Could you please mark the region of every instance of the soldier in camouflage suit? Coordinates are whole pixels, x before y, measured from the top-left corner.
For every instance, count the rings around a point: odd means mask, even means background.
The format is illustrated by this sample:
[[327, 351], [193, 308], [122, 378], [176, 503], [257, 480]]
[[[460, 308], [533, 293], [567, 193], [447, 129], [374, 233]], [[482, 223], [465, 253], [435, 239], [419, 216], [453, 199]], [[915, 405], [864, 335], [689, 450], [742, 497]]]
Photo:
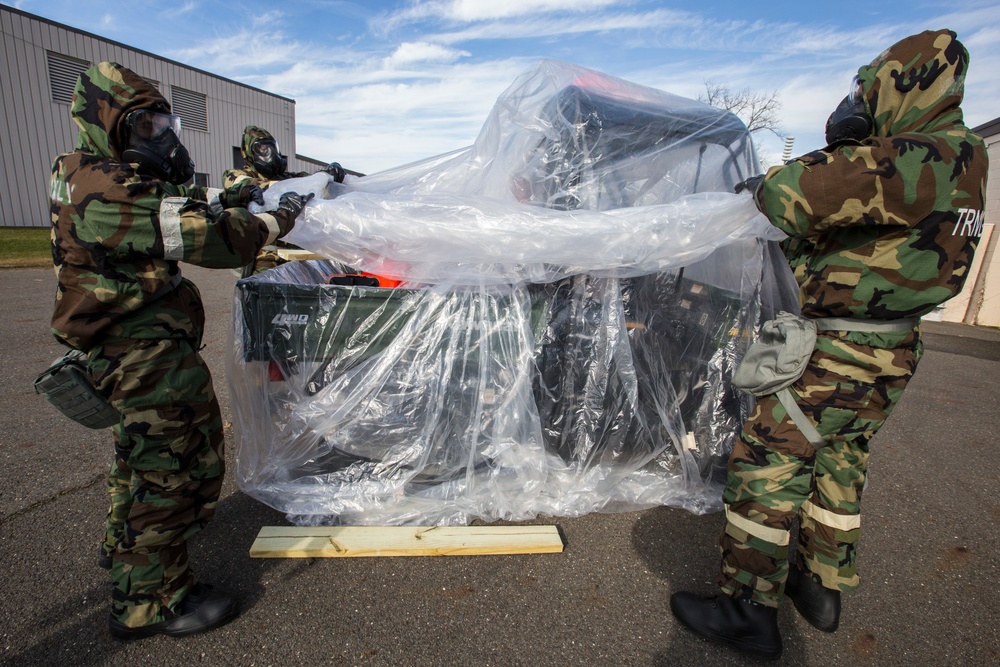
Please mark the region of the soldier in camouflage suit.
[[223, 479], [224, 463], [221, 415], [208, 368], [199, 355], [205, 315], [198, 288], [180, 275], [179, 261], [215, 268], [238, 267], [250, 261], [264, 244], [289, 232], [307, 199], [288, 192], [277, 210], [257, 216], [248, 213], [244, 203], [211, 197], [207, 188], [180, 186], [193, 175], [194, 166], [178, 137], [179, 121], [162, 95], [139, 75], [115, 63], [104, 62], [84, 72], [77, 83], [70, 114], [79, 127], [78, 148], [55, 159], [51, 176], [52, 252], [58, 283], [51, 329], [60, 343], [86, 352], [93, 383], [122, 416], [114, 429], [115, 459], [107, 482], [111, 499], [102, 551], [102, 565], [110, 566], [114, 583], [110, 624], [112, 635], [125, 639], [161, 633], [177, 636], [208, 630], [236, 616], [235, 600], [198, 582], [189, 566], [186, 542], [213, 516]]
[[[722, 561], [718, 579], [723, 595], [705, 599], [683, 591], [672, 596], [671, 608], [681, 622], [705, 637], [772, 660], [782, 653], [775, 611], [786, 593], [806, 620], [825, 632], [837, 629], [841, 594], [858, 586], [856, 554], [870, 440], [886, 420], [915, 370], [922, 353], [918, 318], [962, 290], [981, 231], [988, 160], [982, 139], [964, 127], [961, 103], [969, 57], [952, 31], [928, 31], [899, 41], [858, 72], [855, 91], [830, 119], [827, 147], [772, 169], [747, 183], [761, 212], [789, 236], [784, 247], [800, 288], [801, 309], [805, 318], [845, 318], [837, 328], [821, 330], [804, 374], [790, 387], [796, 403], [821, 438], [813, 445], [773, 393], [761, 399], [743, 429], [730, 458], [724, 499], [727, 519], [720, 541]], [[797, 518], [800, 529], [792, 568], [788, 568], [790, 529]], [[889, 323], [901, 330], [876, 332], [870, 329]], [[863, 130], [838, 133], [842, 122]]]
[[[267, 189], [272, 183], [292, 178], [308, 176], [307, 172], [287, 172], [287, 160], [281, 156], [275, 139], [266, 129], [253, 125], [245, 126], [241, 147], [241, 153], [246, 165], [242, 168], [226, 170], [223, 175], [223, 187], [229, 196], [246, 200], [256, 196], [253, 192], [255, 185], [262, 191]], [[255, 274], [274, 267], [283, 262], [277, 251], [277, 246], [270, 245], [261, 250], [251, 267], [246, 267], [245, 274]], [[334, 162], [326, 166], [322, 171], [332, 176], [337, 183], [342, 183], [347, 173], [338, 163]]]

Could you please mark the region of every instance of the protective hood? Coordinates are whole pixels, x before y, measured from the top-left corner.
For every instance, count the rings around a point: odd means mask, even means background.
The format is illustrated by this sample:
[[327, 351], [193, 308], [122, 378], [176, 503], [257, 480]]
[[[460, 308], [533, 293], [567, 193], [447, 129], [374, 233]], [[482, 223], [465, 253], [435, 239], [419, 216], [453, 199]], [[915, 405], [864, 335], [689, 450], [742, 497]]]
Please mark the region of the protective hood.
[[961, 105], [969, 57], [968, 53], [952, 30], [926, 31], [906, 38], [887, 49], [869, 65], [859, 69], [858, 76], [868, 108], [874, 120], [874, 136], [886, 137], [906, 132], [927, 132], [947, 124], [962, 123]]
[[247, 169], [253, 169], [253, 159], [252, 146], [257, 140], [267, 139], [275, 141], [273, 135], [265, 129], [252, 125], [247, 125], [244, 130], [241, 153], [247, 164]]
[[102, 62], [85, 71], [76, 83], [70, 115], [79, 128], [77, 148], [120, 161], [122, 152], [127, 146], [127, 129], [124, 118], [130, 110], [143, 108], [153, 108], [166, 112], [170, 110], [170, 104], [155, 87], [130, 69], [113, 62]]

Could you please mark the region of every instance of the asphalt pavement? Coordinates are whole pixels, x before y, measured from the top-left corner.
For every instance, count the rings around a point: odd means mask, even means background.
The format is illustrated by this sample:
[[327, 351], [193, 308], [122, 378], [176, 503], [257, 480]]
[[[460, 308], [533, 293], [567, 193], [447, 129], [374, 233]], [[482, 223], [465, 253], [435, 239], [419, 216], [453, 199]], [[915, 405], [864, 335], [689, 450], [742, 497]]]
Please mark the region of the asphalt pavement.
[[[240, 665], [683, 666], [759, 664], [727, 648], [709, 644], [677, 625], [669, 611], [669, 594], [682, 589], [713, 593], [721, 514], [697, 516], [672, 508], [571, 518], [539, 517], [536, 522], [558, 524], [567, 546], [560, 555], [323, 559], [249, 559], [248, 550], [261, 526], [287, 524], [283, 515], [244, 495], [228, 478], [215, 520], [191, 544], [192, 561], [201, 578], [238, 596], [243, 613], [234, 622], [208, 634], [182, 639], [159, 637], [124, 643], [111, 639], [107, 629], [111, 588], [108, 573], [95, 564], [107, 501], [104, 480], [112, 455], [109, 431], [92, 431], [65, 419], [32, 391], [32, 378], [61, 352], [47, 331], [56, 280], [50, 269], [0, 269], [0, 358], [4, 374], [0, 409], [0, 663], [7, 665]], [[999, 580], [997, 546], [1000, 542], [1000, 465], [995, 448], [999, 429], [1000, 330], [931, 322], [925, 324], [927, 354], [891, 419], [874, 440], [859, 556], [862, 587], [844, 598], [841, 628], [831, 635], [812, 629], [789, 604], [778, 612], [787, 665], [1000, 665], [1000, 595], [991, 583]], [[201, 287], [210, 318], [204, 355], [211, 367], [227, 423], [232, 420], [225, 374], [226, 333], [233, 299], [233, 274], [185, 266], [185, 273]]]

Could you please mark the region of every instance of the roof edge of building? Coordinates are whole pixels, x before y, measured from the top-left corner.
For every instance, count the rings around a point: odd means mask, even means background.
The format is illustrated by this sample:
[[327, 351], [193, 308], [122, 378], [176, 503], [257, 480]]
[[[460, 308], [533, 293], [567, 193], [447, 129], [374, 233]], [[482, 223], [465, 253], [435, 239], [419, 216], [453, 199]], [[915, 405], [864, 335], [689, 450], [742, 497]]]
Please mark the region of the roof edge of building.
[[99, 40], [184, 68], [217, 79], [286, 101], [294, 104], [296, 100], [287, 97], [203, 70], [157, 54], [83, 30], [4, 4], [0, 4], [0, 9], [9, 11], [31, 19], [40, 21], [65, 30]]
[[[295, 152], [295, 157], [299, 160], [315, 165], [321, 168], [326, 167], [329, 163], [307, 156]], [[344, 168], [345, 172], [353, 176], [362, 177], [366, 174], [348, 168]]]
[[295, 153], [295, 157], [300, 160], [314, 164], [321, 167], [325, 167], [328, 163], [314, 158], [297, 153]]
[[991, 136], [994, 134], [1000, 133], [1000, 117], [999, 117], [970, 129], [975, 133], [981, 136]]

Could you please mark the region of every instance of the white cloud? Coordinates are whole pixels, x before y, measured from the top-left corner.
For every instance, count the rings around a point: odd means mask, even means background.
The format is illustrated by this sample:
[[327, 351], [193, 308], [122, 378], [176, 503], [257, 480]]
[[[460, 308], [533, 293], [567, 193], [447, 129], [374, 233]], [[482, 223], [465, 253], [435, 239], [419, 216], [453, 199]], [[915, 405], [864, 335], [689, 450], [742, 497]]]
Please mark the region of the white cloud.
[[443, 3], [431, 3], [444, 5], [442, 17], [449, 20], [467, 22], [508, 17], [560, 12], [588, 12], [617, 4], [619, 0], [509, 0], [497, 1], [475, 0], [451, 0]]
[[[594, 62], [581, 64], [693, 99], [704, 92], [704, 80], [712, 79], [738, 88], [777, 91], [784, 107], [781, 114], [783, 129], [796, 138], [797, 153], [821, 146], [824, 120], [843, 94], [834, 81], [848, 81], [859, 64], [876, 55], [872, 45], [886, 45], [917, 28], [874, 26], [847, 31], [798, 25], [716, 20], [688, 12], [656, 10], [649, 12], [555, 18], [543, 21], [533, 19], [489, 20], [459, 30], [396, 44], [389, 55], [346, 50], [336, 53], [272, 35], [272, 58], [246, 58], [246, 33], [194, 50], [211, 55], [220, 67], [235, 68], [239, 80], [297, 99], [298, 153], [324, 160], [338, 160], [353, 169], [373, 172], [468, 145], [474, 139], [499, 93], [535, 59], [475, 60], [474, 49], [460, 50], [445, 45], [498, 37], [549, 37], [587, 33], [632, 32], [632, 45], [686, 55], [686, 61], [663, 57], [663, 63], [627, 72], [602, 67], [597, 53]], [[756, 136], [761, 152], [776, 160], [784, 143], [770, 133]]]
[[698, 20], [686, 13], [669, 10], [655, 10], [651, 12], [636, 13], [597, 14], [580, 17], [552, 18], [520, 18], [479, 23], [459, 30], [437, 32], [427, 38], [432, 41], [450, 44], [492, 39], [522, 39], [591, 33], [603, 33], [626, 30], [652, 30], [672, 27], [680, 32], [677, 36], [678, 43], [683, 43], [684, 35], [680, 31], [685, 25], [689, 26]]
[[169, 57], [230, 77], [237, 72], [258, 71], [277, 66], [285, 66], [308, 59], [312, 54], [309, 46], [287, 38], [281, 32], [275, 31], [267, 34], [266, 39], [262, 39], [259, 30], [242, 30], [224, 37], [213, 37], [187, 48], [174, 50], [167, 53]]
[[496, 99], [532, 61], [504, 60], [442, 67], [437, 74], [404, 81], [393, 79], [380, 80], [371, 72], [354, 72], [354, 82], [322, 93], [316, 93], [297, 99], [297, 152], [322, 160], [337, 160], [350, 169], [371, 173], [440, 154], [469, 145], [475, 140]]
[[1000, 79], [997, 75], [1000, 70], [1000, 30], [996, 22], [972, 34], [968, 40], [963, 40], [970, 52], [969, 73], [967, 79], [963, 107], [966, 122], [973, 127], [993, 120], [1000, 117], [1000, 107], [997, 102], [1000, 98]]
[[[905, 35], [946, 26], [955, 29], [972, 54], [964, 108], [970, 126], [997, 118], [1000, 84], [1000, 9], [993, 0], [961, 0], [936, 11], [922, 8], [903, 17], [869, 11], [850, 22], [813, 20], [813, 10], [787, 11], [781, 21], [738, 21], [719, 3], [684, 12], [654, 0], [396, 0], [375, 5], [398, 8], [383, 13], [358, 1], [306, 13], [297, 3], [262, 5], [240, 17], [216, 12], [210, 4], [182, 0], [184, 9], [197, 5], [206, 19], [191, 24], [192, 13], [165, 12], [154, 21], [126, 27], [91, 0], [52, 0], [66, 20], [79, 27], [297, 100], [298, 152], [325, 160], [339, 160], [351, 168], [371, 172], [432, 156], [472, 143], [498, 95], [540, 56], [562, 59], [692, 99], [703, 93], [706, 79], [734, 87], [779, 92], [783, 130], [796, 137], [796, 153], [821, 146], [824, 123], [854, 71], [884, 48]], [[766, 135], [756, 137], [765, 153], [780, 156], [782, 140]]]
[[263, 27], [272, 27], [280, 22], [284, 17], [284, 13], [278, 10], [273, 10], [252, 16], [249, 18], [254, 26]]
[[375, 24], [385, 31], [391, 31], [405, 25], [429, 21], [439, 21], [449, 23], [469, 23], [479, 21], [522, 16], [559, 13], [576, 13], [591, 12], [618, 4], [623, 4], [621, 0], [430, 0], [422, 2], [419, 1], [404, 9], [391, 12], [378, 18]]
[[454, 62], [463, 57], [468, 57], [472, 55], [468, 51], [452, 49], [438, 44], [424, 42], [403, 42], [393, 54], [384, 60], [385, 67], [392, 69], [407, 65], [418, 63], [438, 62], [449, 63]]

